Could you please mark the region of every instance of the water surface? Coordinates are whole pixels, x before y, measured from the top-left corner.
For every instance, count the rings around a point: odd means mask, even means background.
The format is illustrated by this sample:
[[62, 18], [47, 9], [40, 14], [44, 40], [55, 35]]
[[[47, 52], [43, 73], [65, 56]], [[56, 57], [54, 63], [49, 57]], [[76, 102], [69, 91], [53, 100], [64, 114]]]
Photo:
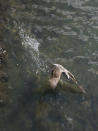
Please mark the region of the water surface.
[[[98, 79], [97, 81], [98, 73], [98, 2], [95, 0], [44, 0], [16, 0], [9, 0], [6, 2], [0, 1], [0, 12], [1, 16], [0, 19], [1, 23], [0, 26], [2, 33], [0, 30], [1, 38], [1, 43], [5, 44], [5, 46], [8, 52], [8, 69], [9, 79], [8, 88], [9, 102], [3, 106], [0, 107], [0, 126], [2, 131], [32, 131], [30, 130], [39, 131], [77, 131], [97, 131], [98, 127], [98, 88]], [[48, 77], [50, 65], [52, 62], [61, 64], [72, 72], [76, 77], [81, 85], [88, 91], [86, 96], [69, 92], [64, 92], [48, 93], [44, 96], [40, 93], [34, 92], [35, 89], [42, 86], [41, 83], [41, 79]], [[44, 78], [41, 78], [40, 75], [44, 76]], [[37, 82], [36, 77], [38, 77], [38, 81]]]

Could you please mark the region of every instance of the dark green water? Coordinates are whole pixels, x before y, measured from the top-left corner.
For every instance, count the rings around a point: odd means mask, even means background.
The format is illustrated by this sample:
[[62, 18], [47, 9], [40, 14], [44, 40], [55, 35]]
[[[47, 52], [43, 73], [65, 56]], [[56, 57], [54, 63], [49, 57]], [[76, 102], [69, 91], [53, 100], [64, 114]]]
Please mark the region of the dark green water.
[[[0, 107], [0, 131], [77, 131], [98, 131], [98, 4], [97, 0], [31, 0], [9, 0], [5, 2], [2, 0], [0, 2], [0, 44], [4, 45], [8, 53], [8, 61], [7, 70], [9, 78], [8, 82], [7, 93], [8, 99], [6, 103]], [[79, 82], [87, 91], [87, 95], [85, 96], [80, 94], [68, 92], [63, 91], [54, 93], [47, 93], [46, 95], [42, 95], [41, 92], [34, 91], [39, 87], [43, 86], [40, 80], [48, 78], [49, 70], [51, 61], [55, 63], [59, 63], [71, 71], [75, 75]], [[40, 77], [42, 74], [43, 78]], [[38, 81], [36, 77], [38, 77]]]

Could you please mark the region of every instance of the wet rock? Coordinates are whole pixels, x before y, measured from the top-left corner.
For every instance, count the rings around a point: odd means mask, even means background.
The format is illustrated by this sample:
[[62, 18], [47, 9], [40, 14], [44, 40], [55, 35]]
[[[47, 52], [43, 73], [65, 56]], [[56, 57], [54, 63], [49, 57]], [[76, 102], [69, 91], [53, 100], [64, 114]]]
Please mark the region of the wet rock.
[[2, 64], [7, 62], [7, 52], [4, 48], [0, 47], [0, 64]]
[[8, 54], [5, 47], [1, 42], [0, 45], [1, 43], [0, 48], [0, 108], [5, 106], [9, 101], [8, 86], [8, 75], [7, 72], [8, 74], [7, 64], [8, 58]]
[[4, 100], [2, 99], [0, 99], [0, 107], [4, 106]]
[[9, 91], [8, 87], [8, 83], [6, 82], [1, 82], [0, 80], [0, 107], [2, 107], [9, 103], [10, 101]]
[[7, 73], [6, 73], [2, 71], [0, 71], [0, 82], [7, 82], [8, 81], [8, 77]]

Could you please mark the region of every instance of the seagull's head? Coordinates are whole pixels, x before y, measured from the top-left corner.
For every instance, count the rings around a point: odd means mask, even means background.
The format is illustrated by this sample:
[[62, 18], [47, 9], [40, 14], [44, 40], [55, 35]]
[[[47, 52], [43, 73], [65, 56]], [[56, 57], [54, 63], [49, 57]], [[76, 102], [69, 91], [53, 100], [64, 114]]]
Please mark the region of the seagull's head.
[[53, 64], [53, 66], [58, 67], [60, 69], [61, 73], [65, 72], [65, 69], [67, 71], [62, 65], [58, 64]]

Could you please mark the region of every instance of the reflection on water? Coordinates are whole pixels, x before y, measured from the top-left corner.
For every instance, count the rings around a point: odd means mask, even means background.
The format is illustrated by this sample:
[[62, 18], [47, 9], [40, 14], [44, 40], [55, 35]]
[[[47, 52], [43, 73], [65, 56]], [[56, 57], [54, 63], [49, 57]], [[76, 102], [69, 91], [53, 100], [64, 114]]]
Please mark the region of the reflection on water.
[[[8, 0], [6, 3], [1, 0], [0, 5], [0, 22], [1, 20], [0, 29], [0, 44], [4, 44], [8, 54], [8, 65], [7, 70], [9, 78], [8, 81], [8, 88], [1, 88], [1, 90], [8, 90], [6, 91], [2, 91], [9, 99], [6, 104], [0, 104], [0, 127], [2, 131], [8, 130], [9, 131], [32, 131], [30, 130], [39, 131], [66, 131], [64, 130], [73, 131], [77, 130], [80, 131], [97, 131], [98, 127], [98, 116], [97, 106], [98, 100], [98, 90], [97, 86], [98, 82], [97, 78], [98, 76], [98, 6], [98, 2], [95, 0], [94, 1], [88, 0], [37, 0], [30, 1], [22, 0], [14, 1], [16, 0]], [[86, 96], [81, 95], [63, 91], [49, 92], [44, 96], [38, 89], [43, 87], [43, 83], [41, 81], [45, 83], [48, 76], [51, 63], [57, 63], [61, 64], [75, 74], [75, 75], [79, 82], [88, 92]], [[1, 96], [0, 97], [0, 101], [2, 101]]]

